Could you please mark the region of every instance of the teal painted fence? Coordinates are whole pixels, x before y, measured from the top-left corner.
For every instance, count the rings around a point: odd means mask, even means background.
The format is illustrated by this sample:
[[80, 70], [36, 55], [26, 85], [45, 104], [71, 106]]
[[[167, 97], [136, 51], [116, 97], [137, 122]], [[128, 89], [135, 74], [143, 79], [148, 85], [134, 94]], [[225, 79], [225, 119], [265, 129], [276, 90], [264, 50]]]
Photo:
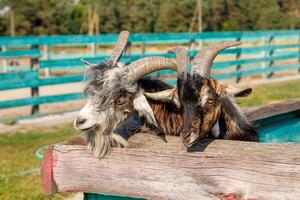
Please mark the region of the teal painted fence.
[[[75, 93], [47, 96], [39, 96], [38, 89], [41, 86], [63, 84], [83, 81], [83, 71], [85, 67], [80, 60], [82, 58], [94, 63], [102, 61], [108, 58], [108, 54], [104, 52], [99, 52], [98, 46], [108, 46], [112, 47], [115, 43], [117, 38], [117, 34], [104, 34], [95, 36], [81, 35], [39, 36], [15, 37], [0, 37], [0, 61], [2, 61], [2, 74], [0, 74], [0, 90], [8, 90], [22, 88], [31, 88], [32, 97], [14, 100], [0, 101], [0, 109], [22, 106], [33, 106], [32, 114], [38, 114], [38, 105], [42, 104], [76, 100], [84, 98], [81, 93]], [[156, 48], [179, 44], [184, 45], [189, 48], [189, 57], [194, 57], [200, 47], [208, 43], [212, 42], [228, 40], [234, 40], [243, 41], [245, 44], [240, 47], [228, 49], [223, 51], [219, 57], [224, 57], [213, 64], [213, 77], [220, 80], [225, 79], [234, 79], [238, 82], [243, 80], [243, 77], [261, 75], [266, 78], [270, 78], [275, 72], [290, 70], [295, 70], [295, 75], [299, 75], [300, 67], [299, 63], [300, 57], [300, 30], [275, 30], [273, 31], [232, 32], [178, 33], [142, 34], [131, 34], [129, 40], [129, 48], [126, 53], [121, 59], [123, 62], [128, 63], [143, 57], [150, 56], [162, 56], [170, 58], [174, 58], [174, 54], [169, 54], [164, 51], [157, 52], [149, 51], [149, 46], [157, 47]], [[88, 53], [60, 53], [52, 52], [51, 49], [65, 47], [72, 48], [84, 48], [88, 47]], [[162, 77], [166, 77], [168, 82], [172, 84], [176, 84], [175, 75], [176, 72], [169, 70], [164, 70], [159, 72]], [[30, 59], [29, 66], [15, 66], [8, 61], [20, 59]], [[54, 72], [64, 72], [68, 75], [62, 75], [56, 76]], [[138, 52], [132, 52], [133, 46], [137, 49], [139, 46]], [[73, 73], [76, 68], [77, 73]]]

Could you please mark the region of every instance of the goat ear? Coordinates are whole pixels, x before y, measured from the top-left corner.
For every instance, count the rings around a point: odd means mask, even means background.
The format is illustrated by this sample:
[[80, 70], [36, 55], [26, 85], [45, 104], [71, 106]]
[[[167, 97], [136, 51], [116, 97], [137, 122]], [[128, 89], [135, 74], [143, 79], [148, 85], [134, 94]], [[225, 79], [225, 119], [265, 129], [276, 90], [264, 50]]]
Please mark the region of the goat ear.
[[138, 112], [139, 115], [145, 117], [146, 121], [150, 124], [156, 126], [154, 127], [158, 127], [153, 111], [146, 98], [142, 92], [138, 92], [135, 96], [133, 101], [133, 105], [134, 109]]
[[87, 66], [88, 68], [91, 67], [95, 66], [96, 64], [91, 63], [85, 60], [86, 59], [81, 59], [81, 62]]
[[228, 85], [230, 86], [225, 86], [225, 89], [224, 89], [226, 93], [227, 94], [231, 96], [238, 97], [245, 97], [249, 96], [252, 92], [252, 88], [241, 89], [233, 86]]
[[148, 98], [156, 101], [165, 102], [170, 102], [174, 103], [174, 104], [178, 109], [181, 106], [178, 94], [178, 90], [175, 88], [171, 88], [173, 89], [169, 89], [162, 91], [152, 93], [144, 92], [144, 95]]

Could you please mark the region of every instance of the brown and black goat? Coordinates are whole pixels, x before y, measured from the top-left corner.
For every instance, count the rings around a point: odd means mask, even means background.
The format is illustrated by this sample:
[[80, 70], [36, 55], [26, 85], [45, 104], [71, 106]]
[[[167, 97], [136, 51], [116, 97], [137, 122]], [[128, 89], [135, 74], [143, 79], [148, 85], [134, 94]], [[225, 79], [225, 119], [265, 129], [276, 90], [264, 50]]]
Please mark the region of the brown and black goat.
[[[209, 46], [200, 51], [191, 62], [191, 73], [187, 70], [189, 63], [187, 52], [184, 48], [180, 47], [170, 50], [176, 54], [177, 64], [179, 68], [178, 71], [177, 88], [167, 90], [156, 93], [146, 93], [145, 95], [149, 98], [155, 99], [159, 101], [171, 101], [176, 100], [176, 104], [179, 102], [183, 118], [177, 121], [184, 121], [177, 126], [183, 127], [180, 132], [181, 139], [186, 146], [190, 147], [198, 141], [207, 137], [237, 140], [257, 141], [258, 137], [257, 133], [250, 123], [243, 114], [240, 108], [234, 101], [233, 97], [245, 97], [252, 93], [252, 88], [243, 89], [239, 89], [232, 86], [228, 86], [214, 79], [209, 77], [211, 66], [215, 57], [217, 56], [219, 52], [228, 47], [239, 45], [239, 42], [221, 42]], [[155, 115], [155, 108], [153, 108], [154, 112]], [[173, 118], [168, 119], [173, 121]], [[175, 123], [171, 121], [169, 123]]]

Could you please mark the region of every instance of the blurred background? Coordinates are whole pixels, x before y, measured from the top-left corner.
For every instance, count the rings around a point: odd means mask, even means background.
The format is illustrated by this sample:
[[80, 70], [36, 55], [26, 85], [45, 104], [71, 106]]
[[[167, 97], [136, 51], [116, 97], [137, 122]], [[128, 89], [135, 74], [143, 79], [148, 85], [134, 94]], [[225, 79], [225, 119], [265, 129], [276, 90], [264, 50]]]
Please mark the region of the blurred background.
[[[117, 0], [0, 0], [0, 199], [67, 199], [82, 198], [71, 194], [60, 194], [45, 196], [41, 191], [39, 175], [39, 166], [43, 150], [49, 145], [66, 140], [79, 134], [71, 127], [77, 111], [86, 103], [82, 94], [85, 67], [79, 59], [83, 58], [94, 63], [107, 59], [117, 38], [117, 34], [122, 30], [130, 31], [129, 45], [121, 61], [127, 64], [142, 57], [157, 55], [171, 58], [175, 56], [165, 52], [173, 46], [180, 45], [189, 49], [189, 54], [191, 58], [203, 47], [213, 42], [228, 40], [236, 40], [244, 42], [241, 46], [223, 51], [217, 58], [213, 66], [213, 78], [241, 87], [252, 87], [254, 91], [250, 97], [237, 100], [242, 107], [249, 108], [281, 102], [288, 100], [300, 103], [300, 0], [294, 0]], [[300, 142], [299, 109], [295, 109], [286, 115], [258, 122], [261, 142]], [[171, 84], [176, 85], [176, 74], [168, 69], [160, 72], [152, 74]]]
[[[257, 30], [280, 29], [295, 29], [300, 28], [300, 2], [297, 0], [245, 0], [241, 1], [235, 0], [204, 0], [198, 1], [202, 4], [197, 7], [197, 0], [182, 0], [178, 1], [166, 0], [123, 0], [121, 1], [113, 0], [27, 0], [23, 1], [15, 0], [0, 0], [0, 34], [3, 36], [43, 35], [62, 34], [84, 34], [117, 33], [125, 29], [135, 33], [186, 32], [199, 31], [199, 29], [206, 31], [244, 31]], [[192, 26], [196, 15], [200, 14], [203, 21], [200, 28], [198, 25]]]

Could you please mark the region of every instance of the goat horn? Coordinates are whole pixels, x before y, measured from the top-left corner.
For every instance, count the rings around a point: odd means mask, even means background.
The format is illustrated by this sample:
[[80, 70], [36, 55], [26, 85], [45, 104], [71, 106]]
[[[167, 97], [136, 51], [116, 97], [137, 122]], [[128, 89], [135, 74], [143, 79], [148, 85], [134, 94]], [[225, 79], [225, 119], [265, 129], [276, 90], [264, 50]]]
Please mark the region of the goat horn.
[[176, 62], [175, 62], [171, 59], [166, 58], [162, 57], [154, 56], [152, 57], [148, 57], [142, 58], [131, 63], [127, 66], [129, 70], [129, 74], [128, 77], [129, 81], [134, 82], [138, 80], [145, 75], [146, 75], [155, 71], [156, 71], [164, 69], [172, 69], [176, 71], [177, 69], [177, 67]]
[[184, 74], [185, 78], [187, 74], [187, 68], [189, 64], [189, 59], [187, 50], [183, 47], [178, 46], [178, 47], [173, 48], [169, 50], [168, 49], [168, 53], [175, 53], [176, 55], [176, 60], [178, 68], [178, 74]]
[[177, 108], [180, 108], [180, 101], [178, 95], [177, 88], [171, 88], [173, 89], [168, 89], [163, 91], [155, 92], [154, 93], [144, 92], [144, 94], [147, 98], [158, 101], [167, 102], [173, 102]]
[[192, 62], [192, 68], [191, 73], [197, 73], [203, 76], [210, 76], [211, 66], [215, 57], [223, 50], [230, 47], [236, 46], [242, 44], [241, 42], [237, 41], [224, 41], [218, 43], [212, 44], [204, 48], [200, 51], [198, 53], [195, 57]]
[[119, 60], [123, 52], [126, 47], [128, 40], [130, 32], [128, 31], [122, 31], [119, 35], [117, 42], [115, 45], [111, 55], [109, 59], [110, 62], [112, 62], [112, 64], [114, 67]]

